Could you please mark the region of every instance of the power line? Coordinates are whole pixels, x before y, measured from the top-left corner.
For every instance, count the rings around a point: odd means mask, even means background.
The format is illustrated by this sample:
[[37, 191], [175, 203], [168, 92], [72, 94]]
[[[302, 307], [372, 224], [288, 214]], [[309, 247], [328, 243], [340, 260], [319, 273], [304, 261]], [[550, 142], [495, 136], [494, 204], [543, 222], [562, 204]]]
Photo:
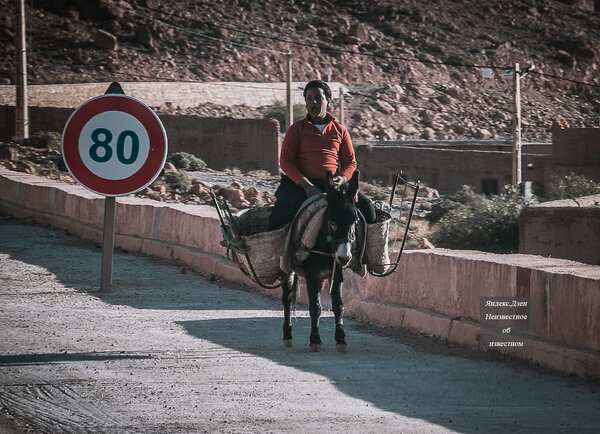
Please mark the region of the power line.
[[534, 70], [529, 72], [532, 74], [536, 74], [542, 76], [570, 82], [577, 84], [593, 87], [598, 88], [600, 88], [600, 85], [590, 83], [572, 79], [551, 74], [544, 73], [537, 71]]
[[135, 15], [137, 15], [146, 19], [177, 30], [197, 36], [203, 38], [245, 48], [278, 54], [283, 54], [287, 55], [289, 53], [281, 51], [268, 49], [260, 47], [243, 44], [219, 38], [204, 34], [185, 28], [171, 24], [165, 22], [151, 17], [136, 11], [130, 11]]

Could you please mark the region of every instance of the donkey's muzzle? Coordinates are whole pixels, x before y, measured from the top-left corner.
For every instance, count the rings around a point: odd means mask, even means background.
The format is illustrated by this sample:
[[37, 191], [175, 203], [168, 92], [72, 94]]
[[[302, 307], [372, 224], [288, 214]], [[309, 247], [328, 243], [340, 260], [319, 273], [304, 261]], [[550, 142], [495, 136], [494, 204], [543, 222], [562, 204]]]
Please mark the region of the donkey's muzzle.
[[351, 243], [342, 243], [337, 247], [335, 254], [335, 259], [338, 265], [343, 268], [348, 266], [352, 258], [351, 247]]

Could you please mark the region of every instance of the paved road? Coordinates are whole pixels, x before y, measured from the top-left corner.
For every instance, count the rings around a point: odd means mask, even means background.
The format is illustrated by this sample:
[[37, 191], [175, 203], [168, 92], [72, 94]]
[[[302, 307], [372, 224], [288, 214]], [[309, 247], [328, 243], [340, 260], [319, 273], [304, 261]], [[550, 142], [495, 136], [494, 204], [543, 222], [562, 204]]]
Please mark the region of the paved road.
[[316, 354], [308, 351], [309, 322], [304, 308], [297, 311], [294, 348], [284, 348], [281, 339], [282, 316], [279, 301], [224, 282], [210, 280], [173, 262], [117, 251], [115, 257], [114, 294], [99, 294], [100, 249], [91, 242], [0, 215], [0, 418], [5, 430], [60, 433], [69, 432], [143, 433], [221, 432], [592, 432], [600, 427], [600, 384], [554, 374], [490, 354], [483, 354], [429, 338], [377, 328], [348, 320], [348, 354], [335, 352], [332, 316], [323, 320], [324, 350]]

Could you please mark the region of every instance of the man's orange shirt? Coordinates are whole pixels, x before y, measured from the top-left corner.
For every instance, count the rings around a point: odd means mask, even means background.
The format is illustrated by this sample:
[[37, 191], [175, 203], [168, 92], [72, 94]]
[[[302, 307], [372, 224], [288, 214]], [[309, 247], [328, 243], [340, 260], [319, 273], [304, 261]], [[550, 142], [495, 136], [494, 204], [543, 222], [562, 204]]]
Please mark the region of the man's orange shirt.
[[357, 166], [354, 151], [350, 137], [345, 127], [336, 121], [331, 115], [327, 113], [327, 124], [322, 133], [306, 118], [298, 121], [289, 127], [284, 138], [280, 158], [280, 166], [282, 170], [291, 180], [297, 184], [308, 178], [319, 179], [325, 179], [325, 172], [330, 171], [333, 175], [338, 174], [338, 160], [340, 164], [339, 174], [350, 179]]

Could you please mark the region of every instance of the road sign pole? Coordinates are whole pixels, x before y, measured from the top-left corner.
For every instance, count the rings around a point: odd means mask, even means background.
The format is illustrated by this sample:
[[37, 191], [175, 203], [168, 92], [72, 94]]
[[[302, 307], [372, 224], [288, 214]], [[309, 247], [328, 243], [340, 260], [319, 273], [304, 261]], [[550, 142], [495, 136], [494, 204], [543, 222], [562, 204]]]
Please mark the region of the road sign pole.
[[110, 197], [106, 196], [104, 204], [103, 241], [102, 250], [102, 258], [100, 292], [107, 293], [112, 292], [112, 270], [113, 262], [114, 240], [115, 218], [115, 197]]
[[147, 106], [140, 101], [126, 95], [117, 81], [110, 85], [105, 94], [91, 99], [83, 104], [71, 115], [64, 128], [62, 138], [62, 148], [63, 160], [74, 179], [92, 191], [105, 196], [104, 203], [103, 237], [100, 291], [104, 293], [112, 292], [112, 275], [115, 234], [115, 218], [116, 196], [122, 196], [136, 192], [150, 185], [159, 174], [165, 163], [167, 152], [167, 139], [165, 130], [158, 116]]

